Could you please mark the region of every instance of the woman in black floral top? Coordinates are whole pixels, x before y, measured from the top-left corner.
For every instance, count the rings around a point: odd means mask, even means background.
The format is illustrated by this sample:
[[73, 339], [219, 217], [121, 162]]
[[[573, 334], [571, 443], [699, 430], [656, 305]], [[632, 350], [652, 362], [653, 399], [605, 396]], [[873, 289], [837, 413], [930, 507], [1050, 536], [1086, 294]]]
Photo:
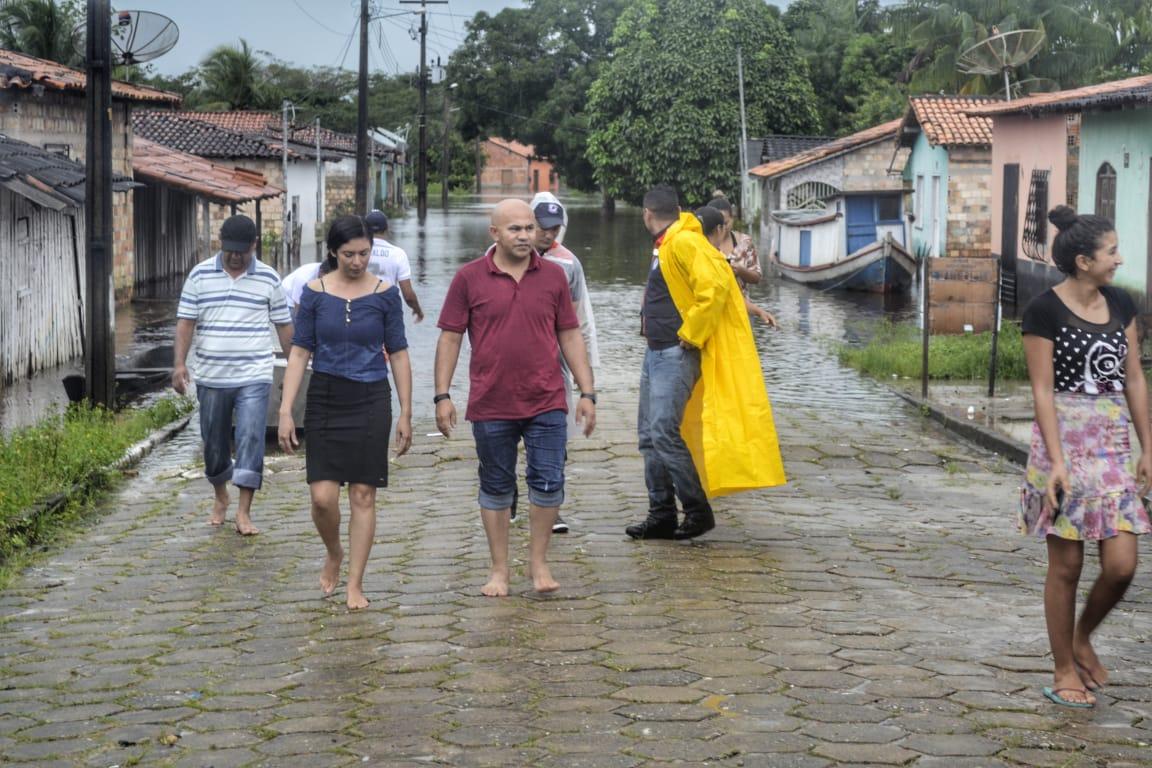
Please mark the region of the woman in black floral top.
[[[1036, 411], [1026, 481], [1021, 494], [1020, 531], [1046, 538], [1049, 562], [1043, 602], [1055, 668], [1054, 685], [1043, 689], [1045, 697], [1062, 706], [1087, 708], [1095, 705], [1093, 692], [1107, 683], [1108, 674], [1091, 645], [1091, 635], [1127, 591], [1137, 564], [1137, 535], [1152, 531], [1143, 498], [1152, 484], [1152, 428], [1149, 423], [1148, 390], [1140, 363], [1134, 303], [1127, 293], [1111, 284], [1122, 261], [1113, 224], [1103, 217], [1076, 214], [1072, 209], [1062, 205], [1050, 211], [1049, 220], [1060, 230], [1053, 245], [1053, 262], [1068, 277], [1036, 298], [1026, 307], [1021, 327]], [[1102, 566], [1078, 622], [1075, 616], [1076, 594], [1082, 567], [1085, 541], [1097, 541]], [[1133, 466], [1129, 435], [1129, 424], [1134, 425], [1143, 451]]]

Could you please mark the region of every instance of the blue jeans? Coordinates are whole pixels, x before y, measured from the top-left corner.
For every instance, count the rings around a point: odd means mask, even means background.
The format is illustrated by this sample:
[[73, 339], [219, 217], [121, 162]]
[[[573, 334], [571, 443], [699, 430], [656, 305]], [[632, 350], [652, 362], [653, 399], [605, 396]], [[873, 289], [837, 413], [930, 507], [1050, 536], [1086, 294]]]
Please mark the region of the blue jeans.
[[526, 477], [530, 502], [539, 507], [559, 507], [564, 501], [564, 472], [567, 436], [566, 415], [561, 409], [542, 413], [528, 419], [479, 421], [472, 424], [479, 465], [480, 490], [478, 496], [481, 509], [498, 510], [512, 507], [516, 493], [517, 452], [520, 439], [524, 441], [527, 462]]
[[641, 374], [638, 417], [639, 448], [644, 459], [645, 479], [649, 497], [649, 517], [659, 519], [676, 520], [676, 497], [679, 497], [685, 515], [711, 512], [711, 508], [689, 451], [680, 433], [685, 408], [700, 374], [700, 351], [677, 345], [666, 349], [646, 351]]
[[[242, 386], [222, 388], [197, 385], [197, 396], [200, 406], [200, 424], [206, 477], [212, 485], [219, 486], [231, 479], [237, 487], [255, 489], [261, 488], [268, 404], [271, 382], [261, 382]], [[236, 456], [233, 463], [231, 447], [235, 436]]]

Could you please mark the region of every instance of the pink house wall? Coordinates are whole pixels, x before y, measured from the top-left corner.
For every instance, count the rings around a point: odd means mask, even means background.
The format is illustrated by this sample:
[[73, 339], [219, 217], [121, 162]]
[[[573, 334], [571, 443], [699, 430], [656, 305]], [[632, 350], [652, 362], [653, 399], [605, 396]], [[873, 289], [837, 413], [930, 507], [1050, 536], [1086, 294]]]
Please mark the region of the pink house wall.
[[[1049, 170], [1048, 208], [1067, 201], [1068, 132], [1066, 117], [1062, 114], [1036, 117], [1020, 116], [996, 116], [993, 121], [992, 166], [991, 245], [993, 254], [1002, 254], [1004, 191], [1004, 165], [1017, 163], [1020, 167], [1016, 254], [1018, 259], [1025, 260], [1022, 239], [1027, 208], [1029, 187], [1033, 170]], [[1047, 226], [1048, 255], [1056, 233], [1056, 228], [1051, 225]]]

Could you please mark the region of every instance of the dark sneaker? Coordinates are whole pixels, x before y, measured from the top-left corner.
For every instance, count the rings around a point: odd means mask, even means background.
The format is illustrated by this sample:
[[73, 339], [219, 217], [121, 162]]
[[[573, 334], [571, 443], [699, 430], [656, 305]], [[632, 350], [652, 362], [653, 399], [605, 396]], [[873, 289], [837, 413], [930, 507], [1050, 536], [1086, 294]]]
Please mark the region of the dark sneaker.
[[711, 512], [697, 514], [686, 516], [681, 524], [675, 529], [673, 538], [677, 540], [685, 540], [695, 538], [711, 530], [715, 527], [715, 519]]
[[625, 530], [626, 534], [634, 539], [672, 539], [677, 529], [676, 518], [661, 519], [649, 517], [640, 523], [627, 526]]
[[565, 534], [569, 532], [569, 525], [560, 517], [558, 515], [552, 526], [552, 534]]

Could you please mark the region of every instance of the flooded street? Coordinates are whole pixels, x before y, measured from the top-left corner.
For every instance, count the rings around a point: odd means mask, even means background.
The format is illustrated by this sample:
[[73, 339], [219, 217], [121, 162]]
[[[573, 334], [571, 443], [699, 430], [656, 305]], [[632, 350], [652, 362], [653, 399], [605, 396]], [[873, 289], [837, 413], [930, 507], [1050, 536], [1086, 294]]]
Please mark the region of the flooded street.
[[[835, 345], [865, 340], [882, 318], [906, 319], [912, 305], [906, 299], [860, 294], [824, 293], [767, 277], [759, 286], [752, 286], [752, 299], [775, 314], [783, 327], [777, 332], [753, 325], [770, 393], [775, 403], [813, 405], [856, 412], [858, 404], [887, 391], [837, 364]], [[643, 347], [637, 318], [651, 245], [637, 209], [622, 207], [609, 216], [601, 212], [594, 199], [569, 204], [570, 221], [565, 243], [582, 260], [592, 296], [602, 352], [598, 386], [603, 391], [636, 389]], [[432, 367], [438, 330], [435, 325], [448, 285], [459, 266], [481, 254], [488, 242], [488, 213], [497, 197], [467, 200], [446, 211], [432, 208], [423, 227], [413, 214], [392, 220], [392, 240], [408, 252], [413, 270], [413, 283], [427, 316], [422, 324], [407, 323], [414, 373], [414, 418], [431, 423]], [[116, 335], [118, 365], [125, 368], [153, 347], [171, 345], [178, 281], [168, 292], [118, 307]], [[0, 389], [0, 432], [35, 422], [51, 409], [67, 406], [60, 380], [64, 375], [83, 369], [81, 360]], [[454, 389], [461, 394], [467, 387], [467, 347], [454, 379]]]

